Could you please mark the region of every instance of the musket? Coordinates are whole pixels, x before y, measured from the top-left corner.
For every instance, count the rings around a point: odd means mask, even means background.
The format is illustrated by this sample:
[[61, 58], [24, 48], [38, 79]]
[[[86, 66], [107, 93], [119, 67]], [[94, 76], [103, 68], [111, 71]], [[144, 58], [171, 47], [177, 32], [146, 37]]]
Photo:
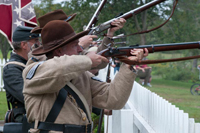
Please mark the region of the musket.
[[121, 18], [128, 19], [132, 17], [132, 16], [137, 14], [145, 10], [158, 4], [167, 0], [155, 0], [153, 1], [152, 1], [144, 5], [130, 11], [116, 18], [110, 20], [103, 23], [98, 26], [94, 27], [92, 27], [90, 32], [89, 34], [93, 35], [97, 35], [111, 27], [111, 22], [117, 19]]
[[[104, 113], [104, 109], [101, 109], [99, 120], [98, 129], [97, 128], [97, 133], [101, 133], [102, 122], [103, 120]], [[110, 75], [110, 71], [111, 61], [108, 65], [108, 68], [106, 78], [106, 82], [109, 83], [111, 82]]]
[[[101, 11], [102, 10], [104, 6], [107, 1], [108, 0], [102, 0], [100, 4], [97, 9], [93, 15], [93, 16], [88, 24], [85, 29], [85, 31], [86, 31], [92, 28], [93, 27], [94, 27], [98, 20], [98, 16]], [[101, 109], [101, 111], [99, 121], [97, 133], [100, 133], [101, 131], [102, 124], [104, 113], [104, 109]], [[100, 40], [97, 40], [97, 42], [100, 42]], [[90, 31], [88, 34], [90, 35]]]
[[108, 0], [102, 0], [100, 4], [97, 9], [93, 15], [93, 16], [87, 26], [85, 30], [88, 30], [94, 26], [96, 25], [94, 24], [96, 24], [98, 20], [98, 16], [104, 6], [107, 1]]
[[192, 59], [199, 58], [200, 58], [200, 55], [187, 57], [177, 58], [170, 59], [156, 60], [147, 60], [139, 62], [134, 62], [127, 59], [126, 56], [131, 56], [130, 51], [133, 49], [142, 49], [147, 48], [149, 53], [159, 52], [166, 51], [180, 50], [195, 49], [199, 49], [200, 47], [200, 42], [185, 42], [181, 43], [177, 43], [165, 44], [145, 45], [136, 45], [125, 47], [114, 47], [108, 48], [99, 52], [98, 54], [103, 56], [106, 57], [116, 57], [121, 61], [128, 64], [132, 65], [141, 64], [151, 64], [167, 62], [179, 61]]

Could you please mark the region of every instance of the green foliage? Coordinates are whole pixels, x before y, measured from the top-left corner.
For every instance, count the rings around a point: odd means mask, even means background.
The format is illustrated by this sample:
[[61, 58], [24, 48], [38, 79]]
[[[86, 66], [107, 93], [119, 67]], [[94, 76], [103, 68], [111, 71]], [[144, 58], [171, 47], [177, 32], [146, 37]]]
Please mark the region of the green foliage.
[[[100, 116], [93, 113], [91, 115], [93, 123], [93, 132], [96, 133], [97, 133], [98, 129], [99, 118]], [[102, 121], [101, 132], [102, 133], [104, 133], [104, 121]]]
[[0, 120], [4, 120], [6, 111], [8, 110], [6, 99], [6, 93], [4, 92], [0, 92]]
[[1, 34], [0, 35], [0, 45], [1, 53], [2, 57], [6, 60], [9, 59], [8, 56], [9, 58], [8, 53], [11, 48], [10, 45], [7, 40], [6, 37]]
[[191, 71], [191, 67], [190, 62], [169, 62], [171, 63], [167, 63], [157, 64], [151, 65], [153, 69], [153, 75], [159, 75], [163, 78], [162, 79], [182, 81], [187, 81], [189, 80], [194, 82], [198, 80], [198, 72], [197, 68], [194, 72]]

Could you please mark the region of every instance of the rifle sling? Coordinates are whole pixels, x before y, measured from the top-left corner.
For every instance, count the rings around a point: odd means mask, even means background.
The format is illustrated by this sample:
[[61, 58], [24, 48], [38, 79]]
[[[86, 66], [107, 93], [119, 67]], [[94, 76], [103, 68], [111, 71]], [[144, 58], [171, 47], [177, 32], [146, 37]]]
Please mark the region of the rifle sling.
[[[115, 39], [128, 37], [129, 36], [140, 34], [148, 33], [152, 31], [157, 30], [159, 28], [160, 28], [168, 22], [173, 15], [177, 4], [178, 2], [178, 0], [174, 0], [173, 8], [171, 13], [169, 17], [165, 22], [158, 26], [154, 28], [147, 30], [134, 33], [126, 35], [120, 36], [115, 36]], [[133, 14], [134, 16], [135, 18], [135, 14]]]

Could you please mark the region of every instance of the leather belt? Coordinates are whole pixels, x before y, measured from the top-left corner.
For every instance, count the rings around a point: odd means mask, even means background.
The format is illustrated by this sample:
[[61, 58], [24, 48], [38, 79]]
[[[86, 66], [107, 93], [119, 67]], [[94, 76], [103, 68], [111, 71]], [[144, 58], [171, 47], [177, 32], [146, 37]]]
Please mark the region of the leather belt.
[[[38, 129], [42, 130], [39, 132], [42, 133], [42, 131], [50, 130], [55, 131], [62, 131], [64, 133], [90, 133], [92, 132], [92, 128], [91, 124], [85, 125], [79, 125], [65, 124], [61, 124], [46, 122], [39, 122], [38, 125], [37, 129]], [[33, 124], [32, 122], [31, 127], [34, 128], [34, 123]]]

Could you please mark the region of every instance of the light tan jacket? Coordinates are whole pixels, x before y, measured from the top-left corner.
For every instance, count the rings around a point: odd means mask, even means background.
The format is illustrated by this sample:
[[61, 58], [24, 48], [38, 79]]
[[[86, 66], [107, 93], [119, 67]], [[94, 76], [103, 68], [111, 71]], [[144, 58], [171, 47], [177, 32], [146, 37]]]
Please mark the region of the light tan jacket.
[[[24, 89], [23, 91], [27, 116], [29, 122], [45, 121], [45, 120], [55, 101], [60, 89], [64, 87], [69, 80], [82, 94], [85, 98], [89, 106], [90, 112], [91, 114], [92, 106], [99, 108], [114, 109], [121, 109], [125, 104], [130, 94], [136, 74], [131, 71], [123, 64], [122, 65], [114, 80], [110, 83], [101, 82], [97, 80], [91, 79], [94, 75], [87, 71], [91, 69], [92, 62], [87, 56], [83, 55], [75, 55], [69, 56], [65, 55], [60, 57], [55, 57], [52, 59], [46, 61], [38, 67], [35, 74], [31, 80], [25, 78], [30, 69], [39, 62], [32, 63], [27, 65], [23, 72], [24, 84]], [[61, 111], [56, 120], [55, 123], [64, 124], [68, 124], [85, 125], [89, 123], [84, 112], [79, 108], [73, 98], [68, 96]], [[33, 133], [40, 132], [35, 129], [31, 129], [31, 132]], [[57, 133], [52, 131], [51, 131], [53, 133]]]

